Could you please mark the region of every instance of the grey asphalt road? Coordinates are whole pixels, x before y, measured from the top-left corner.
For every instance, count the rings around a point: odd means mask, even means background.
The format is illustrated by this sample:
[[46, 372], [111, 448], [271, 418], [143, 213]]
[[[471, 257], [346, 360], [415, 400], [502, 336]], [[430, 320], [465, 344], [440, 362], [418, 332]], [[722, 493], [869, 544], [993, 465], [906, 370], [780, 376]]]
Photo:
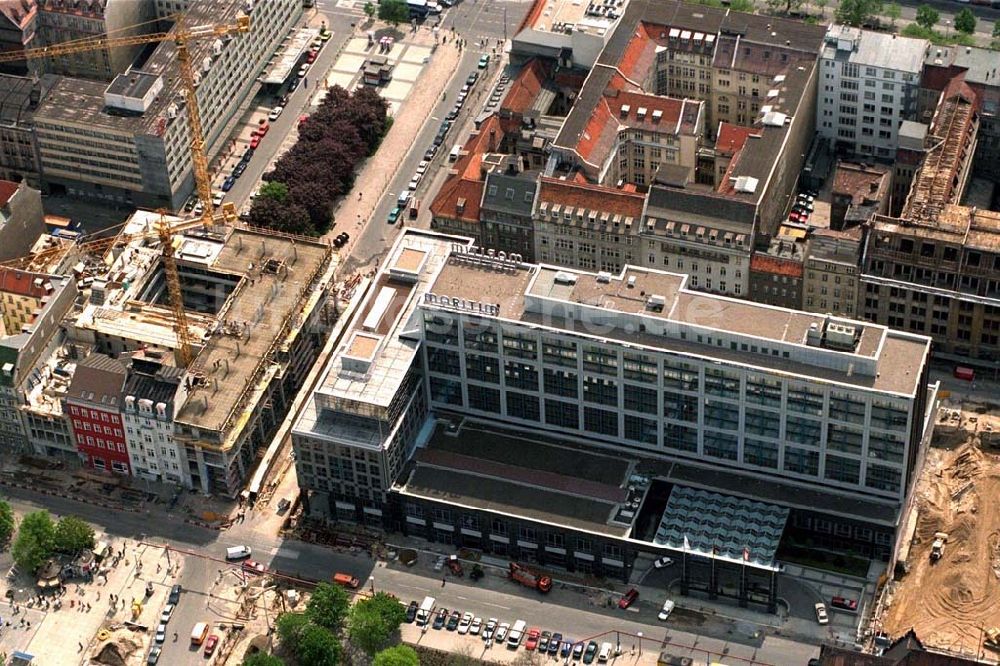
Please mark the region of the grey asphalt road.
[[[366, 582], [373, 576], [376, 589], [389, 591], [405, 601], [433, 595], [441, 606], [469, 611], [484, 617], [494, 616], [510, 621], [521, 619], [579, 639], [618, 632], [633, 636], [641, 631], [645, 637], [669, 645], [672, 652], [705, 658], [705, 651], [762, 664], [803, 664], [819, 650], [813, 645], [773, 635], [753, 638], [740, 634], [740, 625], [683, 613], [665, 626], [656, 620], [656, 611], [661, 599], [642, 599], [628, 612], [588, 604], [586, 596], [572, 589], [555, 589], [545, 597], [519, 586], [492, 572], [478, 584], [450, 578], [444, 587], [427, 559], [410, 570], [397, 564], [386, 566], [375, 562], [365, 553], [338, 552], [322, 546], [287, 540], [256, 530], [250, 520], [222, 533], [185, 524], [177, 517], [154, 511], [151, 515], [124, 513], [110, 515], [104, 509], [66, 499], [55, 498], [20, 489], [10, 489], [7, 494], [17, 511], [30, 511], [42, 507], [58, 513], [79, 515], [113, 536], [167, 545], [192, 554], [185, 556], [180, 582], [185, 591], [170, 623], [163, 664], [195, 664], [204, 661], [200, 652], [191, 649], [189, 637], [192, 626], [199, 621], [226, 622], [233, 620], [222, 613], [213, 592], [220, 569], [232, 576], [222, 559], [227, 546], [246, 544], [253, 548], [253, 558], [289, 575], [329, 580], [335, 572], [346, 572]], [[176, 644], [171, 641], [173, 631], [180, 635]]]

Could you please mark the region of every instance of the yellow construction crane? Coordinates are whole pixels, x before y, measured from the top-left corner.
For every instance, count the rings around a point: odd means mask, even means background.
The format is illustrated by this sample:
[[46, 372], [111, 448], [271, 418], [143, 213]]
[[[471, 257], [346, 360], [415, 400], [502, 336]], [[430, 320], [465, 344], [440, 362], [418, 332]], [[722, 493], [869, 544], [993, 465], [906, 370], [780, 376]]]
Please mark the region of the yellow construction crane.
[[[0, 55], [0, 63], [56, 57], [97, 50], [170, 41], [175, 42], [190, 133], [190, 145], [194, 183], [204, 211], [199, 221], [208, 229], [214, 221], [211, 186], [211, 176], [209, 172], [202, 126], [196, 94], [196, 83], [188, 46], [190, 42], [248, 32], [250, 28], [250, 16], [239, 16], [234, 24], [206, 25], [189, 27], [177, 26], [171, 31], [124, 37], [105, 37], [79, 40]], [[166, 278], [179, 346], [177, 352], [178, 364], [185, 368], [192, 359], [192, 340], [187, 325], [179, 279], [173, 254], [172, 228], [162, 218], [157, 231], [161, 240]]]

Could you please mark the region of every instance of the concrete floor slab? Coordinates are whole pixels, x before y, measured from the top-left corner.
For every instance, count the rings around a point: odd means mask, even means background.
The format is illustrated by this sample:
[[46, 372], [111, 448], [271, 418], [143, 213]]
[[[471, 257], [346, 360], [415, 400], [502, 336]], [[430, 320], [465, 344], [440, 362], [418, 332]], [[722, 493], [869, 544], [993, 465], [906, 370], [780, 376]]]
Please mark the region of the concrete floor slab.
[[350, 53], [367, 54], [368, 50], [368, 41], [367, 37], [354, 37], [349, 40], [346, 45], [344, 51]]
[[413, 83], [395, 79], [381, 91], [382, 96], [388, 100], [399, 101], [405, 100], [409, 93], [413, 87]]
[[355, 78], [355, 74], [351, 73], [336, 71], [331, 71], [327, 77], [328, 86], [338, 85], [350, 91], [352, 82]]
[[431, 55], [431, 48], [411, 45], [403, 55], [401, 59], [403, 62], [414, 63], [423, 63], [425, 59]]
[[394, 68], [393, 75], [393, 80], [401, 80], [411, 82], [416, 81], [420, 74], [424, 66], [417, 64], [402, 62]]
[[358, 72], [363, 66], [366, 59], [366, 55], [345, 53], [335, 62], [333, 69], [337, 71]]

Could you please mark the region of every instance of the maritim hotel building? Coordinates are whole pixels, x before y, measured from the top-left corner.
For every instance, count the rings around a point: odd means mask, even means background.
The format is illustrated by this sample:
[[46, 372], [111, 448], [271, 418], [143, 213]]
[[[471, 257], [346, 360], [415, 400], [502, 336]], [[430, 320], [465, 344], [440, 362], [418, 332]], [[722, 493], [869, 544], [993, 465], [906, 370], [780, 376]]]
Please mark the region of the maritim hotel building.
[[389, 254], [387, 261], [349, 311], [336, 351], [292, 430], [298, 476], [310, 515], [363, 522], [503, 557], [627, 580], [637, 557], [668, 554], [683, 561], [683, 591], [698, 590], [775, 608], [779, 553], [816, 546], [891, 558], [898, 519], [933, 424], [936, 389], [927, 385], [928, 338], [872, 324], [778, 308], [688, 290], [686, 275], [626, 266], [620, 274], [582, 272], [526, 263], [517, 255], [480, 250], [469, 239], [407, 229]]

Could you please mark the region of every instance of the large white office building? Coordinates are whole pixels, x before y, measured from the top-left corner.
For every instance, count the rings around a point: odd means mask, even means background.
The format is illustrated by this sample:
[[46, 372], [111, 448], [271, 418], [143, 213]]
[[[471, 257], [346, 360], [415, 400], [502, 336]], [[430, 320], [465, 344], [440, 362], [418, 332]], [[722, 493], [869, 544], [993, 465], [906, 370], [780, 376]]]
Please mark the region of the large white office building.
[[820, 56], [819, 79], [817, 87], [816, 130], [822, 136], [827, 137], [840, 152], [885, 160], [894, 160], [897, 146], [899, 125], [905, 120], [915, 120], [923, 61], [929, 44], [927, 40], [910, 38], [834, 24], [828, 30]]

